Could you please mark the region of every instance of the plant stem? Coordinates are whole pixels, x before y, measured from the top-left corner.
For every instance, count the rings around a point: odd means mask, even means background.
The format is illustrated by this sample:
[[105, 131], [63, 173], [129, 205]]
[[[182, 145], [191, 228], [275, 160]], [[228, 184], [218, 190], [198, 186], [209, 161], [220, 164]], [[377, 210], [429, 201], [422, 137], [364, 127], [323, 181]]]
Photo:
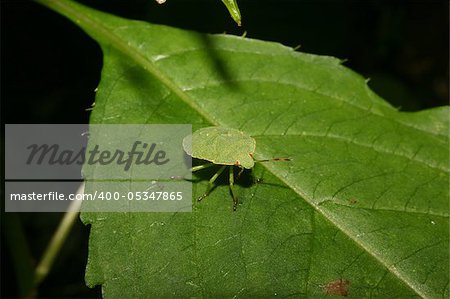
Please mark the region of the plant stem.
[[[35, 271], [34, 280], [35, 288], [45, 279], [49, 272], [61, 248], [78, 216], [82, 200], [74, 200], [70, 205], [67, 212], [64, 215], [64, 216], [44, 253], [44, 254]], [[84, 191], [84, 182], [77, 191], [77, 194], [82, 194]]]

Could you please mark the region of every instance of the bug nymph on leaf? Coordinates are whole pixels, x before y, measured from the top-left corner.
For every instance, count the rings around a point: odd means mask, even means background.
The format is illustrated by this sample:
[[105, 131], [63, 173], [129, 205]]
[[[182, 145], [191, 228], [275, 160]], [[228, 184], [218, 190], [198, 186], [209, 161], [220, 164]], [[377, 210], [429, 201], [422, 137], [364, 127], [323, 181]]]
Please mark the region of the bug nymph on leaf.
[[240, 167], [238, 178], [244, 169], [253, 169], [255, 162], [280, 161], [291, 161], [287, 158], [278, 158], [267, 160], [256, 160], [252, 157], [256, 147], [256, 142], [254, 138], [236, 129], [220, 127], [206, 127], [196, 131], [191, 135], [184, 138], [183, 143], [183, 147], [186, 153], [194, 158], [205, 160], [211, 162], [191, 168], [192, 173], [215, 165], [222, 165], [216, 173], [209, 179], [207, 190], [198, 200], [199, 201], [208, 196], [211, 190], [214, 188], [216, 179], [222, 174], [227, 167], [229, 168], [229, 185], [233, 200], [233, 210], [237, 210], [238, 200], [234, 188], [234, 166]]

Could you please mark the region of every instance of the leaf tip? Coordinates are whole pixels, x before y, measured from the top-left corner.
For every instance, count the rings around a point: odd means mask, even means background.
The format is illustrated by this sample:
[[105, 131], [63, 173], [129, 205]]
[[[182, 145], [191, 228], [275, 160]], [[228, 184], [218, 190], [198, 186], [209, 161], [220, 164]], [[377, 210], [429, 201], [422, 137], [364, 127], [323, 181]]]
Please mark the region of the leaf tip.
[[242, 24], [242, 20], [239, 8], [237, 4], [236, 0], [222, 0], [222, 1], [225, 5], [234, 21], [236, 22], [238, 26], [241, 26]]

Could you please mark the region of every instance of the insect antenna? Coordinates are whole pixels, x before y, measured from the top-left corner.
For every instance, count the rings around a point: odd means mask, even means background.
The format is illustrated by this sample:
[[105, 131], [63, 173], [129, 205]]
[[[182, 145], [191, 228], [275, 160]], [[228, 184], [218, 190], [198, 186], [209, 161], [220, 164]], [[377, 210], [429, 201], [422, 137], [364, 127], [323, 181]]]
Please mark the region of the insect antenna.
[[263, 162], [278, 161], [291, 161], [291, 159], [289, 158], [273, 158], [271, 159], [255, 160], [253, 161], [258, 162]]
[[279, 161], [291, 161], [291, 158], [278, 158], [266, 159], [258, 160], [254, 159], [253, 155], [251, 153], [250, 155], [254, 160], [254, 162], [262, 162]]

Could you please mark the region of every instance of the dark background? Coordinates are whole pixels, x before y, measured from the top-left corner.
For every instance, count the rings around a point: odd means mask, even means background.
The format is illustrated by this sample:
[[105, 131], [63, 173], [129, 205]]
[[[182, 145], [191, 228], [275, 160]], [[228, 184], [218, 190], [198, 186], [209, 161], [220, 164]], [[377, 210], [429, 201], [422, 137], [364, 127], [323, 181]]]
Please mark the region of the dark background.
[[[381, 96], [403, 111], [414, 111], [448, 104], [449, 90], [449, 6], [447, 1], [404, 1], [244, 0], [239, 1], [243, 20], [243, 28], [236, 27], [220, 0], [169, 0], [163, 5], [159, 5], [153, 0], [82, 0], [85, 4], [128, 18], [139, 19], [202, 32], [240, 34], [247, 30], [247, 37], [279, 42], [291, 46], [301, 45], [300, 51], [316, 54], [335, 56], [348, 61], [344, 64], [372, 80], [368, 84]], [[102, 63], [102, 54], [98, 45], [72, 23], [48, 9], [30, 1], [1, 0], [1, 106], [2, 126], [6, 123], [87, 123], [89, 119], [88, 109], [94, 101], [94, 91], [99, 82]], [[58, 213], [2, 214], [1, 264], [2, 268], [1, 298], [18, 298], [18, 278], [24, 275], [13, 261], [11, 251], [24, 250], [29, 252], [29, 256], [23, 256], [34, 264], [38, 262], [62, 216]], [[89, 227], [83, 226], [79, 220], [72, 230], [49, 275], [33, 296], [41, 298], [72, 298], [101, 297], [100, 288], [90, 289], [84, 285], [84, 268], [86, 264]], [[23, 236], [25, 241], [19, 245], [6, 243], [7, 235], [16, 237]]]

